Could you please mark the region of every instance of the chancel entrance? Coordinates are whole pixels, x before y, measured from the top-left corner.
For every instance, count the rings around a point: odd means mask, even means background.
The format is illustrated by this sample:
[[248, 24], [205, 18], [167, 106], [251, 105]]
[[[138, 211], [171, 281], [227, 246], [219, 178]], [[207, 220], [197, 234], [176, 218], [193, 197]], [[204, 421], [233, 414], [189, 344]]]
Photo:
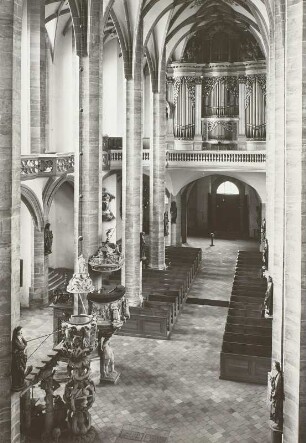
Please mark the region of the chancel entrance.
[[185, 231], [187, 236], [209, 237], [212, 232], [215, 234], [216, 238], [235, 239], [246, 239], [248, 238], [259, 239], [260, 233], [261, 214], [262, 206], [261, 200], [257, 192], [254, 188], [243, 181], [233, 177], [219, 174], [214, 174], [199, 179], [189, 184], [183, 193], [182, 206], [182, 213], [187, 215], [182, 220], [182, 236]]
[[241, 226], [241, 203], [240, 199], [239, 190], [237, 186], [231, 182], [227, 181], [220, 184], [218, 188], [216, 193], [215, 206], [215, 229], [214, 229], [219, 236], [241, 236], [242, 232], [241, 231], [243, 226]]

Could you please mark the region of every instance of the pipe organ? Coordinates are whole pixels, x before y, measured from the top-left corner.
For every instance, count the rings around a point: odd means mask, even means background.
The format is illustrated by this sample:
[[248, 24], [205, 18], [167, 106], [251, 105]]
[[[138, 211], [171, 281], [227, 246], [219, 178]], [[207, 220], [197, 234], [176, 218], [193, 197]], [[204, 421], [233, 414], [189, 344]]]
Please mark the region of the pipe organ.
[[174, 104], [175, 108], [174, 123], [174, 137], [180, 139], [184, 139], [189, 140], [193, 139], [195, 131], [195, 79], [192, 77], [185, 77], [181, 77], [175, 78], [174, 85]]
[[265, 101], [266, 93], [266, 79], [264, 75], [253, 75], [251, 76], [246, 76], [244, 80], [246, 85], [245, 108], [246, 136], [249, 139], [254, 139], [265, 140], [266, 136], [266, 105]]
[[204, 84], [202, 100], [203, 104], [203, 117], [233, 117], [239, 115], [238, 90], [238, 82], [236, 77], [216, 77], [206, 78], [203, 82]]
[[[190, 148], [194, 149], [214, 149], [216, 144], [219, 149], [245, 149], [245, 144], [249, 141], [258, 142], [265, 141], [266, 133], [266, 82], [265, 65], [262, 61], [252, 63], [230, 64], [226, 66], [217, 63], [212, 66], [189, 64], [175, 64], [171, 65], [172, 72], [168, 72], [168, 87], [170, 83], [173, 91], [172, 97], [173, 117], [173, 133], [175, 141], [200, 141], [200, 148]], [[186, 144], [181, 144], [178, 149], [188, 149]]]

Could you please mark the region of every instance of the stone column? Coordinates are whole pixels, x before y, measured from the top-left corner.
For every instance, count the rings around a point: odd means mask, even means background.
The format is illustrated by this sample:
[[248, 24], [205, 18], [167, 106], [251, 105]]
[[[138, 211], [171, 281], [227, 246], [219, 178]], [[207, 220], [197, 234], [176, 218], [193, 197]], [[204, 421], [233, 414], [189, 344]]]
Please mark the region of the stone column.
[[43, 2], [35, 0], [28, 0], [27, 4], [28, 12], [29, 44], [30, 76], [30, 131], [31, 153], [41, 153], [45, 152], [45, 148], [46, 136], [45, 132], [46, 120], [46, 60], [45, 17], [45, 6]]
[[187, 243], [187, 193], [188, 192], [184, 191], [181, 196], [181, 240], [183, 244], [186, 243]]
[[34, 252], [32, 266], [32, 279], [31, 277], [32, 285], [29, 292], [30, 300], [30, 307], [35, 307], [48, 304], [48, 290], [45, 285], [45, 267], [44, 244], [44, 232], [42, 229], [41, 231], [34, 225]]
[[[286, 17], [280, 16], [280, 20], [286, 24], [285, 53], [285, 122], [276, 122], [278, 127], [285, 128], [285, 201], [285, 209], [284, 264], [284, 368], [285, 397], [284, 408], [284, 443], [306, 442], [306, 295], [306, 252], [305, 248], [306, 238], [306, 140], [305, 125], [306, 113], [305, 102], [306, 98], [305, 81], [306, 57], [305, 53], [306, 9], [305, 1], [287, 0], [286, 5]], [[276, 75], [278, 75], [278, 63], [276, 62]], [[277, 151], [282, 147], [276, 143]], [[281, 92], [277, 90], [276, 99]], [[280, 184], [275, 192], [279, 192]], [[276, 44], [280, 43], [276, 37]]]
[[142, 302], [142, 278], [140, 256], [140, 233], [142, 229], [141, 211], [142, 199], [142, 110], [143, 103], [142, 96], [143, 91], [142, 84], [142, 57], [143, 53], [142, 44], [142, 31], [140, 28], [136, 36], [134, 60], [133, 72], [126, 71], [125, 93], [126, 97], [125, 132], [123, 151], [122, 172], [123, 204], [123, 234], [122, 238], [125, 257], [125, 262], [122, 277], [122, 282], [126, 289], [126, 296], [131, 306], [139, 306]]
[[[170, 216], [171, 232], [171, 246], [176, 246], [176, 225], [177, 219], [173, 224], [172, 221], [172, 217], [170, 212]], [[171, 205], [173, 201], [174, 202], [176, 203], [176, 197], [172, 195], [171, 196]]]
[[170, 246], [171, 244], [171, 235], [172, 229], [171, 218], [170, 209], [170, 205], [169, 203], [165, 205], [165, 212], [167, 212], [168, 216], [168, 234], [169, 235], [165, 236], [165, 246]]
[[167, 87], [167, 107], [168, 113], [167, 126], [166, 147], [166, 148], [171, 150], [174, 149], [174, 108], [175, 110], [174, 103], [174, 97], [173, 78], [169, 78], [166, 83]]
[[1, 180], [0, 203], [0, 296], [1, 310], [0, 314], [1, 336], [0, 377], [0, 440], [4, 442], [17, 442], [20, 438], [20, 424], [19, 393], [11, 394], [11, 337], [13, 328], [18, 325], [20, 314], [19, 280], [20, 238], [20, 150], [20, 87], [21, 83], [20, 68], [21, 24], [22, 0], [12, 0], [10, 1], [0, 2], [0, 27], [1, 31], [0, 44], [0, 77], [1, 81], [0, 90], [0, 105], [1, 113], [0, 136], [0, 172]]
[[165, 261], [165, 248], [164, 225], [165, 199], [165, 143], [163, 138], [159, 139], [159, 132], [160, 126], [163, 126], [163, 115], [158, 114], [163, 111], [161, 104], [161, 98], [158, 92], [153, 92], [152, 109], [153, 139], [151, 145], [150, 160], [150, 264], [152, 268], [159, 269], [164, 269]]
[[[102, 204], [101, 187], [102, 161], [102, 129], [100, 132], [101, 120], [101, 113], [102, 97], [100, 93], [102, 78], [101, 79], [100, 32], [100, 3], [97, 1], [91, 3], [89, 14], [90, 32], [88, 35], [88, 55], [80, 54], [79, 61], [79, 151], [78, 155], [79, 173], [79, 182], [74, 191], [79, 191], [76, 200], [79, 195], [78, 208], [79, 213], [78, 222], [78, 233], [83, 237], [83, 241], [79, 242], [79, 253], [83, 254], [86, 261], [93, 254], [97, 251], [98, 247], [102, 240], [101, 233]], [[100, 275], [93, 275], [95, 285], [98, 286], [100, 282]], [[87, 299], [84, 295], [84, 305], [87, 306]]]
[[165, 242], [167, 239], [164, 235], [165, 190], [165, 167], [166, 145], [166, 127], [165, 120], [166, 98], [166, 70], [165, 63], [163, 63], [159, 78], [158, 90], [153, 90], [152, 111], [152, 117], [151, 121], [153, 130], [150, 155], [150, 266], [155, 269], [165, 269]]
[[195, 128], [194, 145], [194, 149], [197, 150], [202, 150], [202, 124], [201, 120], [202, 114], [202, 83], [201, 79], [196, 79], [195, 92]]
[[240, 149], [245, 149], [246, 147], [246, 131], [245, 124], [246, 126], [245, 111], [245, 103], [246, 91], [246, 87], [244, 83], [239, 83], [239, 113], [238, 134], [238, 145]]
[[[266, 237], [269, 243], [269, 256], [272, 256], [272, 260], [269, 259], [269, 272], [273, 278], [273, 322], [272, 357], [280, 362], [283, 357], [283, 321], [284, 299], [284, 275], [283, 271], [284, 251], [284, 226], [285, 220], [284, 215], [285, 195], [284, 191], [285, 181], [285, 59], [284, 36], [283, 20], [281, 7], [275, 7], [275, 29], [274, 33], [275, 47], [275, 58], [274, 87], [273, 92], [275, 109], [270, 113], [275, 115], [274, 126], [269, 128], [268, 140], [272, 132], [276, 143], [269, 143], [267, 152], [268, 166], [274, 166], [273, 178], [269, 169], [271, 190], [273, 197], [273, 223], [270, 218], [267, 228]], [[271, 202], [269, 197], [270, 192], [268, 192], [268, 198], [270, 204]]]
[[176, 229], [175, 228], [176, 234], [176, 246], [181, 246], [182, 244], [182, 206], [181, 199], [182, 201], [181, 194], [182, 193], [178, 193], [175, 197], [176, 204], [177, 208], [177, 212]]

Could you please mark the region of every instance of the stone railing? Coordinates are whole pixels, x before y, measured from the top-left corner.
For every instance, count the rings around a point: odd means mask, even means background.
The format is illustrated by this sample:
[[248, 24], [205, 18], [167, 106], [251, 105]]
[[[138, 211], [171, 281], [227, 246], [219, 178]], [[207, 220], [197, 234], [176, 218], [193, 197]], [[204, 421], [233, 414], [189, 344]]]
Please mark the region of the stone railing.
[[265, 169], [266, 155], [263, 151], [252, 152], [240, 151], [218, 151], [220, 152], [212, 151], [168, 151], [166, 158], [167, 166], [168, 168], [191, 167], [198, 167], [203, 165], [215, 167], [216, 169], [220, 168], [229, 167], [252, 169]]
[[[169, 168], [193, 167], [206, 166], [211, 166], [216, 168], [233, 167], [265, 170], [266, 155], [265, 151], [239, 151], [235, 150], [227, 151], [210, 151], [206, 150], [204, 151], [167, 151], [166, 156], [166, 166]], [[122, 166], [122, 158], [123, 154], [121, 150], [117, 150], [104, 153], [104, 157], [108, 159], [103, 162], [107, 169], [120, 169]], [[150, 154], [149, 150], [143, 150], [143, 166], [149, 166], [150, 158]]]
[[[266, 156], [265, 151], [260, 150], [252, 151], [241, 151], [233, 150], [227, 151], [205, 150], [203, 151], [167, 151], [166, 156], [166, 166], [169, 168], [185, 168], [205, 166], [209, 166], [215, 169], [233, 167], [264, 170], [265, 166]], [[25, 155], [21, 156], [21, 180], [33, 179], [38, 177], [59, 176], [66, 173], [70, 173], [74, 172], [74, 155], [70, 153], [62, 154], [39, 154]], [[106, 170], [122, 169], [123, 150], [111, 150], [113, 151], [103, 152], [103, 169]], [[143, 166], [148, 167], [150, 163], [150, 154], [149, 150], [143, 150]]]
[[74, 154], [72, 153], [63, 154], [57, 153], [52, 154], [48, 153], [49, 154], [37, 154], [21, 155], [21, 179], [24, 180], [31, 179], [39, 177], [54, 176], [59, 176], [66, 173], [70, 173], [74, 172]]
[[[103, 154], [103, 167], [106, 169], [121, 169], [122, 165], [123, 151], [121, 150], [111, 150], [113, 151], [105, 152]], [[149, 166], [150, 155], [149, 150], [143, 150], [143, 158], [142, 156], [144, 166]]]

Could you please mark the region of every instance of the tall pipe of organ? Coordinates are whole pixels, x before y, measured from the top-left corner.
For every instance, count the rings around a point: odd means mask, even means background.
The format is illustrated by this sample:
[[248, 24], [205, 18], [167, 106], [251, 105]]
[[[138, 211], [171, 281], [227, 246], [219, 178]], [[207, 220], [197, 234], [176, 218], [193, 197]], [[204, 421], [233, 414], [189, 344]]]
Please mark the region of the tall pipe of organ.
[[265, 139], [266, 133], [265, 108], [265, 97], [263, 89], [257, 76], [255, 76], [250, 79], [252, 80], [247, 80], [249, 83], [247, 87], [248, 91], [248, 98], [246, 104], [246, 137], [253, 139]]
[[[241, 75], [203, 77], [202, 102], [203, 116], [213, 118], [237, 118], [238, 115], [246, 121], [242, 123], [245, 128], [245, 135], [247, 139], [264, 140], [266, 135], [265, 110], [265, 74]], [[195, 91], [196, 77], [179, 75], [174, 77], [174, 104], [175, 108], [174, 117], [174, 138], [184, 140], [193, 140], [195, 135]], [[213, 138], [228, 139], [224, 125], [218, 125], [217, 134], [212, 134], [207, 138], [205, 134], [207, 130], [207, 123], [203, 121], [202, 129], [205, 139]], [[244, 103], [239, 99], [239, 91], [245, 91], [246, 95], [246, 99]], [[239, 87], [239, 83], [246, 84], [244, 89]], [[198, 126], [201, 127], [201, 120]], [[245, 109], [240, 109], [243, 105]]]
[[194, 99], [193, 101], [192, 96], [189, 90], [190, 87], [187, 82], [186, 78], [182, 77], [175, 78], [176, 97], [175, 108], [175, 114], [174, 129], [175, 137], [181, 139], [193, 139], [194, 136], [195, 124]]

